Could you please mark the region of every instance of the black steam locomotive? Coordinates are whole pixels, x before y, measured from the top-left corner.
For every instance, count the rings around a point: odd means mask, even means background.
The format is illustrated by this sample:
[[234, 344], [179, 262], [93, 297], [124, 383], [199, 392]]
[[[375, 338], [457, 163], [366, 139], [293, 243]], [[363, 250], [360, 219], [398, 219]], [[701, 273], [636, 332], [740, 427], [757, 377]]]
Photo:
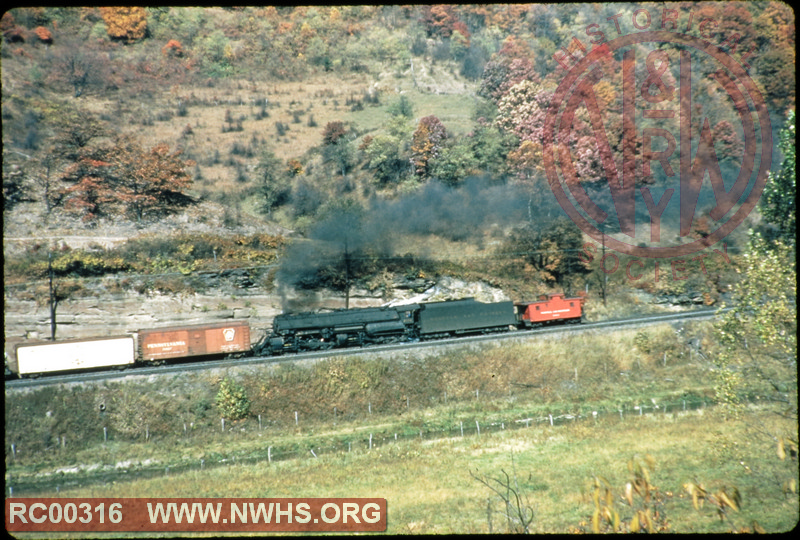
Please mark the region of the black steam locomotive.
[[366, 345], [413, 341], [483, 333], [502, 332], [519, 325], [519, 319], [513, 302], [483, 303], [468, 298], [457, 300], [390, 307], [341, 310], [322, 313], [304, 313], [292, 315], [279, 315], [273, 320], [273, 331], [252, 348], [257, 354], [265, 355]]

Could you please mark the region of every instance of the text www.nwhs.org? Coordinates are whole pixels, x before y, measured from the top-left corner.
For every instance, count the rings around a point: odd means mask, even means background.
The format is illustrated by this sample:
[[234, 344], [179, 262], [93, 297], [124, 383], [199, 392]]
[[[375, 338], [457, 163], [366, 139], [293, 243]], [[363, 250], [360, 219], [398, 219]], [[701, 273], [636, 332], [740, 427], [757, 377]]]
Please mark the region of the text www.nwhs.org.
[[387, 530], [387, 501], [380, 498], [83, 498], [7, 498], [6, 503], [6, 530], [17, 532], [81, 532], [98, 531], [179, 532], [379, 532]]
[[279, 503], [230, 503], [228, 517], [222, 515], [223, 503], [183, 503], [146, 503], [151, 524], [188, 523], [222, 523], [263, 524], [300, 523], [321, 522], [329, 524], [364, 523], [374, 524], [381, 520], [382, 514], [380, 506], [375, 503], [367, 503], [362, 506], [353, 502], [334, 503], [330, 502], [320, 506], [319, 517], [313, 517], [309, 503], [299, 503], [293, 506], [290, 502], [283, 505]]

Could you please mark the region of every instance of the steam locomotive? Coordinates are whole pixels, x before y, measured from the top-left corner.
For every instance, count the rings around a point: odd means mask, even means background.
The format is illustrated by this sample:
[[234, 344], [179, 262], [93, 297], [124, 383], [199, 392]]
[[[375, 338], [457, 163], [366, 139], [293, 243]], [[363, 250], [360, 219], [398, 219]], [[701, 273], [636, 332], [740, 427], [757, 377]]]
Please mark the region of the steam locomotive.
[[273, 321], [272, 331], [251, 345], [249, 323], [245, 321], [220, 322], [200, 325], [140, 330], [132, 335], [56, 342], [21, 344], [16, 346], [15, 357], [7, 366], [16, 376], [35, 376], [52, 373], [91, 369], [119, 369], [137, 365], [159, 364], [169, 360], [198, 359], [234, 355], [265, 356], [392, 343], [411, 342], [478, 334], [487, 334], [557, 323], [580, 323], [583, 315], [584, 297], [566, 297], [562, 294], [548, 294], [532, 302], [511, 302], [481, 303], [472, 298], [446, 301], [381, 307], [279, 315]]

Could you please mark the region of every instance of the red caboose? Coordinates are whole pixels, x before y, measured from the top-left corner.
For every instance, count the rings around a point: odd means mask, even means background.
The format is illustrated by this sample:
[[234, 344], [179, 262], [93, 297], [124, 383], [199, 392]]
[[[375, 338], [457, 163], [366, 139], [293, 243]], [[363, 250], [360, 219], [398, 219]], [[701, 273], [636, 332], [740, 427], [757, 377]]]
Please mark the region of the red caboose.
[[557, 322], [574, 323], [580, 323], [582, 315], [582, 308], [585, 298], [581, 297], [566, 298], [559, 292], [540, 296], [539, 301], [515, 303], [521, 327], [533, 327]]

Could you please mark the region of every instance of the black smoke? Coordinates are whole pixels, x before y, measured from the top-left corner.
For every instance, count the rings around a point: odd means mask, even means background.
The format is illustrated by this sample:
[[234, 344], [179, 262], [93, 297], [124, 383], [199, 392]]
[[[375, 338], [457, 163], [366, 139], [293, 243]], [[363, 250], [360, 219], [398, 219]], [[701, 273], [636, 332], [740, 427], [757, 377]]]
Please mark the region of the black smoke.
[[565, 215], [547, 188], [535, 198], [535, 208], [531, 209], [531, 194], [524, 188], [483, 176], [469, 178], [456, 188], [437, 182], [430, 182], [410, 194], [391, 199], [375, 198], [363, 207], [355, 203], [333, 203], [320, 221], [310, 228], [305, 238], [298, 239], [287, 249], [276, 278], [282, 287], [309, 289], [323, 287], [344, 290], [351, 281], [388, 267], [387, 262], [417, 257], [424, 258], [428, 253], [398, 253], [400, 240], [409, 236], [435, 235], [451, 241], [480, 241], [489, 227], [507, 227], [534, 220], [534, 226], [541, 227]]

